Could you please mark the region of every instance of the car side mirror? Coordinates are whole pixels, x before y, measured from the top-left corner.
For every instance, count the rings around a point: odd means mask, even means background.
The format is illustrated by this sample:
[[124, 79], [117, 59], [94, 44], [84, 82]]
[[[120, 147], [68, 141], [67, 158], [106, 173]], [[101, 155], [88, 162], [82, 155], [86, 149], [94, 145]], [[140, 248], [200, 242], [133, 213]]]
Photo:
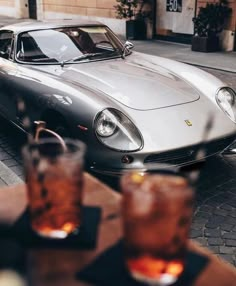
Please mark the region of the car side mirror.
[[1, 51], [0, 52], [0, 57], [5, 58], [3, 59], [8, 59], [9, 57], [9, 53]]
[[129, 41], [126, 41], [124, 45], [125, 50], [126, 49], [129, 49], [130, 50], [134, 48], [134, 44]]

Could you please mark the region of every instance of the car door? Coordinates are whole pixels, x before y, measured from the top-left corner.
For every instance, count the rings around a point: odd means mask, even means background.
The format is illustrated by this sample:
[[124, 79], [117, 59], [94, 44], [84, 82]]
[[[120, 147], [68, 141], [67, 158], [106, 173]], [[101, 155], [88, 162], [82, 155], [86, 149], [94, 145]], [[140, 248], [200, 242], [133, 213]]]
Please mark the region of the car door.
[[12, 31], [6, 30], [1, 30], [0, 33], [0, 111], [1, 115], [5, 117], [9, 120], [14, 120], [16, 113], [16, 109], [14, 104], [15, 100], [14, 80], [14, 76], [16, 73], [16, 65], [13, 61], [13, 55], [14, 35]]

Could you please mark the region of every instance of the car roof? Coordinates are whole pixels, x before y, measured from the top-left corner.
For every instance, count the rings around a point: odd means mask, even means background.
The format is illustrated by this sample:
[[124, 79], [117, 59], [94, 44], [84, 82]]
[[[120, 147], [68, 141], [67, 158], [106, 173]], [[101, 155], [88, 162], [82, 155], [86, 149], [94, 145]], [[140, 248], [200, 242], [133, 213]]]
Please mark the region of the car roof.
[[0, 28], [0, 32], [2, 30], [10, 30], [17, 34], [23, 32], [25, 32], [35, 30], [46, 29], [50, 29], [62, 27], [86, 26], [103, 26], [105, 25], [101, 23], [96, 21], [92, 21], [80, 20], [82, 21], [76, 20], [62, 20], [58, 21], [51, 20], [53, 21], [34, 21], [22, 22], [5, 26]]

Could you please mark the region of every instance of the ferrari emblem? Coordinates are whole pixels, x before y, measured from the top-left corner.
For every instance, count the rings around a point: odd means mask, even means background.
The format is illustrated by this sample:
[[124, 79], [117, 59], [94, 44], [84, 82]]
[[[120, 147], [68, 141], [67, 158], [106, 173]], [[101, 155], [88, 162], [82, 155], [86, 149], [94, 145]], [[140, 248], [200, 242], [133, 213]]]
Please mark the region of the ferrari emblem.
[[185, 120], [185, 122], [187, 125], [188, 126], [192, 126], [192, 124], [190, 120]]

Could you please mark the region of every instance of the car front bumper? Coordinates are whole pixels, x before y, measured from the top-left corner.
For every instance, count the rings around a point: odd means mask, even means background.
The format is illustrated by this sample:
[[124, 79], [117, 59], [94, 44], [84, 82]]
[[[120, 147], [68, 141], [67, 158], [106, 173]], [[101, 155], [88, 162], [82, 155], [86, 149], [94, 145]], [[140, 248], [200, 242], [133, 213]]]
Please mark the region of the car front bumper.
[[[90, 170], [93, 172], [105, 175], [112, 176], [120, 176], [128, 171], [136, 171], [141, 173], [156, 169], [168, 169], [177, 170], [180, 166], [193, 165], [200, 161], [205, 160], [209, 157], [222, 153], [228, 153], [232, 151], [232, 146], [236, 146], [236, 138], [234, 133], [233, 135], [210, 141], [205, 144], [198, 144], [172, 150], [165, 152], [145, 154], [141, 156], [137, 153], [129, 154], [133, 159], [133, 163], [127, 164], [119, 164], [122, 165], [118, 168], [106, 163], [104, 164], [98, 164], [90, 165]], [[197, 156], [199, 150], [204, 150], [205, 156], [201, 158], [196, 159], [196, 154]], [[120, 154], [120, 157], [125, 156], [125, 154]]]

